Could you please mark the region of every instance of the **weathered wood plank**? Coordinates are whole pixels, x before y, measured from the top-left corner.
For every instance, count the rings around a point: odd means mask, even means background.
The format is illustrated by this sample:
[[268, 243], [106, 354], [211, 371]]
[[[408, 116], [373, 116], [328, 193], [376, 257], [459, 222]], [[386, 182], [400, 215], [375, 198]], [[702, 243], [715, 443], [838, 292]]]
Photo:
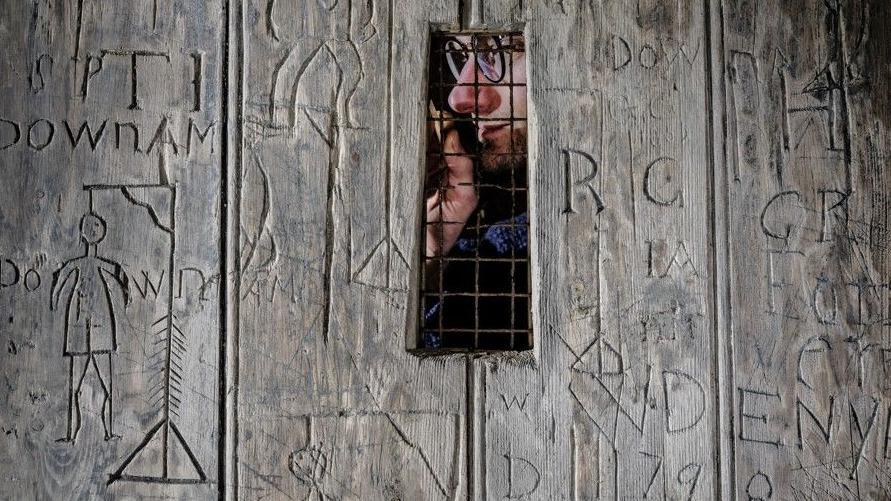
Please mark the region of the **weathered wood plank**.
[[220, 171], [222, 43], [221, 2], [161, 1], [109, 6], [95, 2], [4, 2], [0, 7], [0, 37], [4, 45], [0, 74], [0, 251], [0, 305], [3, 373], [0, 462], [4, 497], [40, 499], [143, 498], [162, 495], [172, 499], [212, 499], [216, 494], [219, 434], [218, 366], [221, 337], [219, 318]]
[[889, 496], [886, 429], [889, 396], [883, 359], [889, 343], [888, 245], [888, 172], [883, 160], [888, 145], [886, 85], [889, 11], [885, 3], [796, 1], [766, 6], [750, 2], [723, 2], [726, 109], [726, 174], [729, 210], [729, 299], [733, 430], [733, 495], [743, 498], [804, 499], [883, 499]]
[[421, 186], [425, 85], [426, 45], [432, 23], [455, 23], [456, 6], [432, 2], [394, 7], [385, 2], [306, 3], [281, 1], [250, 3], [245, 17], [267, 20], [247, 28], [245, 87], [247, 133], [242, 197], [243, 259], [239, 399], [239, 486], [241, 498], [328, 496], [349, 499], [436, 499], [461, 497], [465, 489], [465, 363], [463, 358], [419, 358], [406, 351], [406, 336], [414, 340], [417, 314], [418, 225], [421, 190], [405, 192], [404, 186]]
[[533, 128], [531, 146], [534, 248], [533, 283], [537, 294], [535, 351], [531, 360], [481, 359], [477, 384], [485, 387], [484, 463], [477, 466], [488, 487], [482, 496], [524, 495], [549, 498], [604, 499], [653, 497], [711, 499], [716, 491], [715, 397], [708, 207], [711, 199], [708, 177], [698, 173], [708, 162], [706, 118], [704, 16], [699, 2], [648, 2], [637, 5], [564, 2], [533, 4], [527, 14]]

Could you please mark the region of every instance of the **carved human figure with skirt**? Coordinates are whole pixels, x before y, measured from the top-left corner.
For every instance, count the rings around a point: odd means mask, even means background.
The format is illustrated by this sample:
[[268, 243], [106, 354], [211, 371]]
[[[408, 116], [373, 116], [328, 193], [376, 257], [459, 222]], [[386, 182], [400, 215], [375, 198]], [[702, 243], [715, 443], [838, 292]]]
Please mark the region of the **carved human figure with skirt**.
[[112, 354], [117, 350], [117, 321], [113, 291], [121, 295], [126, 307], [130, 302], [128, 279], [119, 263], [98, 255], [97, 246], [105, 238], [107, 229], [106, 223], [97, 213], [89, 212], [82, 217], [80, 223], [80, 234], [85, 246], [84, 254], [63, 263], [53, 274], [51, 294], [51, 310], [58, 310], [61, 301], [65, 315], [64, 324], [63, 355], [69, 359], [69, 410], [66, 436], [58, 441], [74, 442], [82, 425], [80, 400], [83, 383], [89, 369], [93, 366], [103, 392], [102, 419], [105, 440], [119, 438], [113, 431], [112, 372]]

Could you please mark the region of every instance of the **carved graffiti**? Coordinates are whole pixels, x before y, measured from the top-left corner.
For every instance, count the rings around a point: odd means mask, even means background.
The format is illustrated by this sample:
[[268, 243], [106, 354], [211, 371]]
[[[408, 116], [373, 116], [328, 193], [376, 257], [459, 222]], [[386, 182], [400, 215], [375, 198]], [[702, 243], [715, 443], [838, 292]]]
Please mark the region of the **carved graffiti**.
[[320, 446], [306, 446], [290, 453], [288, 460], [288, 466], [289, 470], [299, 482], [310, 488], [309, 496], [316, 494], [324, 498], [321, 483], [328, 472], [328, 456]]
[[773, 486], [769, 476], [762, 471], [758, 471], [750, 478], [745, 487], [745, 491], [749, 501], [767, 501], [771, 499], [773, 494]]
[[[354, 409], [342, 409], [334, 412], [295, 416], [306, 423], [300, 445], [286, 454], [286, 465], [290, 481], [296, 488], [302, 499], [342, 499], [362, 493], [362, 497], [406, 498], [406, 487], [417, 493], [417, 485], [424, 485], [425, 499], [450, 498], [456, 494], [458, 464], [445, 463], [436, 459], [441, 451], [449, 457], [458, 451], [460, 435], [446, 430], [455, 430], [458, 418], [456, 414]], [[443, 433], [431, 436], [418, 432], [426, 426], [438, 426]], [[434, 453], [431, 447], [444, 448]], [[276, 491], [283, 492], [280, 485]]]
[[69, 410], [67, 432], [62, 441], [75, 442], [81, 426], [81, 407], [80, 398], [84, 377], [91, 366], [95, 369], [100, 382], [103, 395], [102, 420], [106, 441], [117, 436], [113, 434], [112, 381], [112, 355], [117, 349], [118, 322], [113, 301], [113, 286], [118, 286], [123, 295], [124, 305], [129, 304], [130, 300], [127, 278], [119, 264], [98, 254], [97, 245], [106, 237], [106, 222], [97, 213], [91, 212], [82, 217], [80, 224], [81, 239], [86, 247], [83, 255], [65, 262], [54, 272], [51, 308], [58, 309], [60, 301], [64, 300], [64, 356], [69, 359]]
[[[169, 151], [175, 156], [195, 156], [203, 151], [199, 148], [207, 142], [211, 143], [208, 148], [204, 148], [204, 152], [214, 153], [213, 145], [216, 132], [216, 121], [205, 124], [193, 118], [175, 122], [163, 116], [157, 124], [129, 121], [112, 121], [108, 119], [92, 122], [87, 120], [76, 122], [65, 119], [56, 121], [46, 118], [40, 118], [28, 123], [20, 122], [0, 117], [0, 125], [6, 124], [6, 127], [0, 127], [0, 151], [20, 145], [34, 151], [40, 151], [60, 142], [71, 151], [101, 152], [104, 146], [106, 151], [111, 149], [148, 155], [162, 150]], [[57, 128], [64, 130], [67, 140], [55, 141]], [[177, 128], [179, 133], [175, 135]]]
[[778, 404], [783, 400], [778, 393], [744, 388], [738, 388], [739, 430], [738, 439], [744, 441], [771, 445], [778, 448], [784, 444], [782, 437], [770, 434], [768, 428], [770, 412], [764, 409], [763, 405]]
[[698, 58], [702, 48], [698, 42], [693, 47], [686, 43], [667, 37], [662, 37], [655, 41], [638, 43], [613, 33], [608, 39], [605, 49], [611, 63], [612, 71], [618, 71], [633, 67], [637, 67], [648, 70], [661, 66], [670, 68], [680, 63], [691, 67]]
[[[95, 368], [104, 394], [103, 419], [107, 438], [113, 438], [111, 402], [111, 355], [117, 347], [117, 325], [115, 305], [111, 300], [110, 282], [118, 284], [123, 291], [125, 304], [129, 302], [130, 293], [129, 282], [119, 263], [103, 257], [98, 252], [98, 245], [106, 236], [107, 224], [97, 211], [94, 200], [101, 195], [109, 203], [124, 203], [143, 211], [167, 247], [168, 277], [173, 274], [175, 258], [176, 204], [176, 186], [167, 184], [132, 184], [128, 185], [85, 185], [84, 190], [88, 193], [90, 211], [80, 220], [81, 239], [86, 247], [85, 255], [62, 264], [53, 277], [52, 306], [56, 308], [63, 297], [66, 305], [65, 332], [65, 355], [71, 357], [69, 374], [71, 401], [68, 433], [64, 440], [74, 443], [79, 429], [80, 416], [79, 395], [84, 376], [90, 364]], [[161, 372], [151, 398], [160, 406], [161, 418], [146, 434], [144, 438], [109, 477], [109, 483], [120, 481], [175, 483], [203, 483], [207, 477], [175, 421], [175, 417], [183, 399], [183, 358], [187, 344], [185, 335], [176, 321], [173, 309], [174, 290], [172, 281], [167, 280], [165, 314], [149, 326], [160, 348], [150, 359], [149, 363]], [[171, 460], [188, 467], [179, 469], [178, 476], [172, 476], [166, 467]], [[152, 463], [153, 458], [161, 460], [156, 473], [145, 472], [145, 462]], [[131, 464], [139, 464], [139, 473], [130, 472]], [[99, 360], [98, 354], [106, 354], [106, 360]]]
[[685, 241], [679, 240], [675, 243], [662, 240], [647, 240], [647, 276], [654, 278], [665, 278], [675, 273], [681, 276], [698, 277], [698, 272]]
[[644, 194], [649, 201], [657, 205], [664, 206], [672, 206], [676, 204], [680, 207], [684, 207], [683, 192], [682, 187], [677, 187], [671, 195], [666, 195], [659, 192], [655, 182], [657, 179], [661, 181], [663, 185], [670, 183], [674, 177], [678, 177], [679, 168], [676, 160], [669, 157], [661, 157], [648, 164], [645, 170], [643, 188]]
[[[350, 102], [362, 77], [360, 56], [356, 45], [350, 41], [320, 41], [295, 45], [280, 62], [273, 73], [272, 86], [270, 95], [269, 122], [272, 127], [295, 127], [299, 115], [303, 116], [319, 135], [331, 146], [335, 141], [333, 128], [329, 128], [326, 122], [331, 122], [340, 127], [356, 128], [350, 110]], [[320, 106], [314, 103], [302, 103], [299, 96], [304, 77], [314, 64], [323, 67], [333, 67], [338, 84], [331, 98], [331, 102]]]
[[[584, 191], [589, 192], [593, 198], [595, 205], [595, 215], [603, 211], [605, 207], [598, 189], [593, 183], [598, 173], [599, 165], [592, 155], [584, 151], [566, 148], [562, 150], [564, 173], [564, 181], [565, 199], [563, 214], [571, 214], [576, 213], [574, 206], [575, 191], [580, 188]], [[575, 174], [581, 169], [572, 167], [578, 162], [587, 163], [591, 171], [578, 180]], [[577, 159], [574, 163], [573, 158]]]
[[521, 457], [513, 454], [511, 445], [508, 450], [503, 456], [507, 464], [507, 490], [504, 496], [507, 499], [527, 499], [536, 492], [539, 487], [541, 480], [541, 473], [537, 465], [527, 458]]

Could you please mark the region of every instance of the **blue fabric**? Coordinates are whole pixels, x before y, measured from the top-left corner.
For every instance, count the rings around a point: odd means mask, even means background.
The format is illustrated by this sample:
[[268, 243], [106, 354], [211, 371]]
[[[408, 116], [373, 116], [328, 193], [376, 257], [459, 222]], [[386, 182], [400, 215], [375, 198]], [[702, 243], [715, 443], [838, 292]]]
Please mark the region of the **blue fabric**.
[[[504, 257], [511, 254], [511, 250], [518, 251], [526, 251], [528, 244], [528, 214], [524, 213], [514, 218], [495, 223], [488, 228], [483, 237], [484, 241], [492, 246], [499, 257]], [[478, 245], [478, 239], [470, 237], [459, 237], [456, 243], [456, 248], [462, 253], [475, 253]]]

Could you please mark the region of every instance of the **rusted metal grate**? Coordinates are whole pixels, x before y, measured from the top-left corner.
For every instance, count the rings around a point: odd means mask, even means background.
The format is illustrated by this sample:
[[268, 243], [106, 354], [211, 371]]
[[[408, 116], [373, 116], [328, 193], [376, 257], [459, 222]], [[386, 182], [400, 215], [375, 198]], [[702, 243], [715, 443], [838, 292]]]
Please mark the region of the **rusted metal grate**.
[[427, 147], [422, 258], [420, 340], [421, 349], [466, 350], [524, 350], [532, 347], [529, 257], [526, 84], [525, 42], [522, 33], [461, 32], [455, 33], [436, 32], [432, 37], [428, 82]]

